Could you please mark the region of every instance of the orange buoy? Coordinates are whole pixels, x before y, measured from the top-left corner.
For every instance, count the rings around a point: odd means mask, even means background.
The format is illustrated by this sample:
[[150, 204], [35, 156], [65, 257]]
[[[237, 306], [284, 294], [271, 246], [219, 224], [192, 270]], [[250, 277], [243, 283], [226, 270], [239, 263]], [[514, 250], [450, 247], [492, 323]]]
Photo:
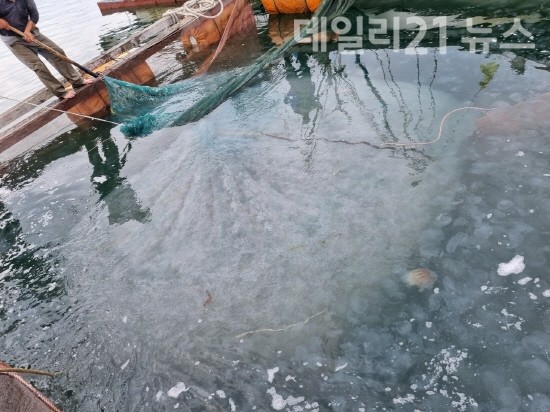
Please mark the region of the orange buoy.
[[[235, 7], [237, 15], [235, 20], [230, 30], [231, 35], [244, 31], [248, 28], [256, 24], [253, 10], [249, 2], [245, 1], [223, 0], [224, 6], [223, 12], [218, 16], [212, 19], [198, 19], [185, 29], [181, 36], [181, 40], [187, 53], [198, 52], [210, 46], [218, 43], [221, 39]], [[217, 8], [209, 13], [215, 15], [220, 8]]]
[[315, 12], [320, 5], [322, 0], [261, 0], [264, 7], [269, 14], [292, 14], [311, 13]]

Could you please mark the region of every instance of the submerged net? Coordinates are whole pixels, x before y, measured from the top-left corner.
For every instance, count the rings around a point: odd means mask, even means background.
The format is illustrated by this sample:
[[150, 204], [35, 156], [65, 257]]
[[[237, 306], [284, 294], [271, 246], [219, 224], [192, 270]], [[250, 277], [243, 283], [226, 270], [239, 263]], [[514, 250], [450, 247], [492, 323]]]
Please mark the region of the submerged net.
[[[317, 29], [321, 17], [332, 19], [346, 12], [355, 0], [324, 0], [307, 26], [303, 28], [299, 35], [294, 36], [278, 47], [274, 47], [268, 51], [245, 68], [212, 75], [205, 75], [171, 85], [160, 87], [153, 87], [141, 86], [110, 78], [104, 78], [110, 95], [112, 111], [126, 120], [121, 130], [126, 136], [131, 137], [143, 136], [167, 126], [178, 126], [197, 121], [212, 111], [227, 99], [259, 74], [274, 61], [279, 58], [302, 38], [306, 37], [311, 32]], [[170, 99], [174, 112], [156, 111], [157, 107]]]

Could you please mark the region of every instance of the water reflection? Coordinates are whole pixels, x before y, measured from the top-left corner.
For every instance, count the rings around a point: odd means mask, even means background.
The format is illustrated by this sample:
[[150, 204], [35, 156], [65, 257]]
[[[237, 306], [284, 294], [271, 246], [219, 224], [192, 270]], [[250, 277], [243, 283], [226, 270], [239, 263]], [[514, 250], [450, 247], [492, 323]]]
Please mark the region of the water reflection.
[[94, 140], [85, 140], [84, 145], [87, 151], [89, 162], [93, 166], [92, 181], [95, 189], [99, 195], [99, 200], [106, 203], [109, 213], [108, 218], [110, 224], [122, 224], [130, 220], [134, 220], [144, 224], [150, 219], [151, 215], [149, 208], [143, 207], [131, 185], [125, 177], [121, 177], [120, 173], [126, 162], [127, 156], [132, 147], [130, 141], [127, 145], [121, 157], [117, 146], [112, 137], [108, 136], [104, 138], [97, 138]]
[[310, 67], [308, 62], [312, 55], [308, 53], [293, 53], [284, 57], [286, 72], [286, 78], [290, 86], [290, 89], [285, 98], [285, 103], [289, 104], [293, 111], [303, 118], [302, 124], [310, 124], [310, 113], [322, 106], [319, 100], [319, 94], [312, 79]]
[[[99, 201], [107, 205], [109, 224], [122, 224], [130, 220], [134, 220], [144, 224], [152, 217], [149, 208], [143, 207], [135, 191], [125, 176], [121, 176], [121, 172], [126, 163], [128, 154], [132, 147], [131, 142], [127, 143], [121, 155], [119, 148], [111, 134], [111, 129], [104, 127], [96, 128], [86, 124], [79, 127], [68, 133], [63, 134], [50, 144], [42, 149], [33, 152], [31, 156], [18, 159], [10, 164], [7, 170], [9, 177], [3, 182], [9, 189], [20, 189], [40, 176], [48, 166], [64, 158], [69, 157], [85, 149], [89, 163], [92, 167], [91, 181], [95, 190], [99, 196]], [[90, 134], [96, 135], [90, 139]]]

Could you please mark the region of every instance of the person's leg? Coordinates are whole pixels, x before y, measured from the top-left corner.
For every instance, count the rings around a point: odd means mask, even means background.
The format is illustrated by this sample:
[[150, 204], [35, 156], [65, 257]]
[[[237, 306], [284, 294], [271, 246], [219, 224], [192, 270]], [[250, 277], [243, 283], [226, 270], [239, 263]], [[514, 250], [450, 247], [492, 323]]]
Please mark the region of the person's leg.
[[[44, 57], [68, 82], [72, 84], [75, 89], [83, 86], [86, 84], [80, 74], [71, 64], [45, 49], [38, 48], [38, 53]], [[55, 43], [45, 36], [38, 32], [36, 36], [36, 39], [60, 53], [65, 55], [65, 52]]]
[[19, 60], [36, 73], [36, 74], [45, 87], [53, 93], [56, 97], [63, 98], [67, 92], [62, 83], [55, 78], [38, 56], [36, 48], [32, 45], [24, 40], [18, 39], [9, 46], [9, 47], [12, 52]]

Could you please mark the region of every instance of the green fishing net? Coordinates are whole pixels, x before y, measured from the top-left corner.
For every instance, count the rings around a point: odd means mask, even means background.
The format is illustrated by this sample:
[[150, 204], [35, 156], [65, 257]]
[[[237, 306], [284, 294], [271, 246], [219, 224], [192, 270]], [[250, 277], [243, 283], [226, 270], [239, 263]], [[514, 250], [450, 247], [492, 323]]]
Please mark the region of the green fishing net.
[[309, 32], [316, 30], [322, 17], [332, 19], [346, 12], [356, 0], [324, 0], [307, 26], [303, 28], [299, 36], [293, 37], [278, 47], [273, 47], [253, 62], [247, 67], [213, 75], [205, 75], [186, 80], [175, 84], [159, 87], [153, 87], [141, 86], [106, 77], [105, 79], [111, 102], [111, 110], [125, 121], [121, 130], [127, 137], [145, 136], [156, 130], [171, 126], [178, 126], [197, 121], [212, 111], [255, 77], [297, 43], [299, 39], [307, 36]]

